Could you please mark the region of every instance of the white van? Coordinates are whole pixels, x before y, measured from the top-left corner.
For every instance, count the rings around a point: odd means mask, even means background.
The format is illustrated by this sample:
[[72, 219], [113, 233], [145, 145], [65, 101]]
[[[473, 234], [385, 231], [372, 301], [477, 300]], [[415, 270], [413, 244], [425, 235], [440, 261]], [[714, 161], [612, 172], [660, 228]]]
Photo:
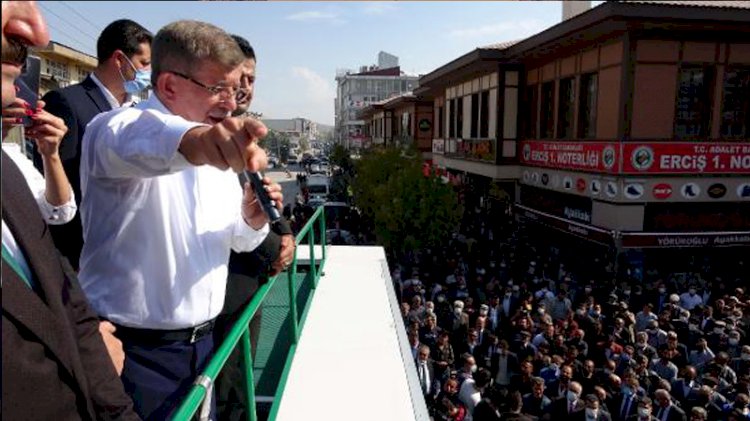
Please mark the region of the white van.
[[307, 180], [308, 197], [308, 201], [315, 199], [323, 200], [323, 202], [327, 201], [329, 193], [329, 181], [328, 177], [319, 175], [310, 175]]

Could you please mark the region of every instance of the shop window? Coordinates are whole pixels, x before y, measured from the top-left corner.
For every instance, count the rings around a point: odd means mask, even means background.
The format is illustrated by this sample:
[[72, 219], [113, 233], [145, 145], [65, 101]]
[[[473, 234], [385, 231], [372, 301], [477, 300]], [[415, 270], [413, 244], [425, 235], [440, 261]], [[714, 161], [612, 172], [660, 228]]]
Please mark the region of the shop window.
[[471, 109], [470, 116], [471, 114], [470, 131], [470, 138], [474, 139], [478, 137], [478, 128], [480, 115], [479, 108], [479, 93], [475, 93], [471, 95]]
[[464, 99], [465, 98], [461, 97], [457, 99], [456, 122], [457, 138], [463, 138], [463, 107]]
[[555, 81], [545, 82], [542, 86], [541, 101], [540, 130], [541, 138], [548, 139], [552, 138], [554, 135], [554, 93]]
[[574, 108], [575, 104], [574, 78], [570, 77], [570, 78], [561, 79], [559, 82], [559, 100], [557, 124], [557, 138], [564, 139], [569, 139], [573, 137]]
[[455, 138], [456, 131], [455, 130], [455, 122], [456, 100], [455, 98], [448, 101], [449, 124], [449, 133], [448, 138]]
[[480, 113], [479, 136], [481, 138], [489, 138], [489, 121], [490, 117], [489, 110], [489, 91], [487, 90], [481, 92], [480, 97]]
[[578, 131], [578, 138], [587, 139], [596, 137], [596, 115], [598, 87], [598, 75], [595, 73], [581, 75], [580, 81], [579, 100]]
[[750, 137], [750, 68], [733, 68], [727, 70], [724, 78], [721, 129], [721, 136], [727, 138], [746, 138]]
[[679, 83], [677, 95], [675, 123], [675, 138], [706, 138], [709, 133], [709, 123], [711, 112], [711, 92], [713, 84], [713, 70], [709, 67], [688, 65], [681, 68], [679, 74]]
[[525, 90], [525, 101], [524, 124], [524, 133], [526, 139], [537, 139], [537, 121], [539, 101], [538, 85], [530, 85]]
[[444, 138], [443, 126], [444, 122], [444, 108], [445, 107], [442, 106], [438, 107], [437, 123], [438, 121], [437, 130], [437, 134], [436, 138]]

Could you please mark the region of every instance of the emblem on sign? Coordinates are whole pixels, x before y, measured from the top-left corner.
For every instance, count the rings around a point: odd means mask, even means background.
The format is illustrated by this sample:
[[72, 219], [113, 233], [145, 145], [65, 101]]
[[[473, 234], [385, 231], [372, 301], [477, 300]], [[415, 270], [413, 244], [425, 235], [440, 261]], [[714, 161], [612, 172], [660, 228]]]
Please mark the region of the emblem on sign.
[[682, 186], [681, 190], [681, 194], [684, 198], [688, 199], [692, 199], [697, 198], [700, 194], [700, 187], [695, 183], [687, 183]]
[[533, 172], [532, 175], [532, 181], [534, 184], [538, 184], [539, 182], [540, 177], [538, 172]]
[[616, 159], [615, 160], [616, 155], [615, 150], [612, 146], [608, 146], [603, 149], [602, 161], [604, 166], [607, 170], [611, 170], [614, 167]]
[[737, 189], [737, 196], [740, 198], [750, 198], [750, 183], [745, 183], [740, 185], [739, 185]]
[[714, 183], [716, 184], [712, 184], [707, 190], [707, 193], [709, 197], [716, 199], [723, 197], [726, 194], [727, 190], [726, 186], [720, 183]]
[[644, 190], [644, 185], [636, 183], [626, 184], [624, 191], [624, 195], [629, 199], [637, 199], [643, 196]]
[[576, 182], [576, 188], [579, 192], [583, 193], [586, 189], [586, 181], [582, 178], [578, 178]]
[[571, 177], [567, 176], [563, 178], [563, 185], [564, 189], [568, 190], [572, 189], [573, 185], [573, 182]]
[[634, 168], [640, 171], [645, 171], [649, 169], [652, 165], [654, 161], [654, 155], [653, 151], [650, 147], [646, 146], [639, 146], [632, 152], [631, 161]]
[[523, 181], [527, 183], [530, 181], [530, 172], [528, 171], [524, 171], [523, 174]]
[[591, 181], [591, 191], [592, 195], [598, 195], [601, 191], [601, 184], [600, 180], [596, 179], [595, 179]]
[[618, 189], [617, 185], [614, 181], [610, 181], [608, 182], [607, 182], [605, 191], [608, 197], [610, 198], [614, 198], [616, 197], [618, 193]]
[[523, 146], [522, 153], [524, 161], [529, 161], [530, 157], [531, 148], [530, 144], [527, 143]]
[[550, 180], [549, 181], [549, 176], [547, 173], [543, 173], [541, 177], [541, 181], [544, 186], [546, 186], [548, 185]]
[[666, 183], [659, 183], [653, 187], [652, 193], [655, 198], [661, 200], [669, 198], [672, 194], [673, 190], [671, 185]]

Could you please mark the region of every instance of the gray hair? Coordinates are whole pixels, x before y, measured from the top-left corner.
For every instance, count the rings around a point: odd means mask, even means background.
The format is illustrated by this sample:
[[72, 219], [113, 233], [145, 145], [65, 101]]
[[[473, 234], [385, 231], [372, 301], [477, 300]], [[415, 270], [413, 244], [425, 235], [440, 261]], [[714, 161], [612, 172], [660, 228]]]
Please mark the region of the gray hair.
[[181, 20], [169, 24], [159, 30], [153, 41], [152, 48], [152, 85], [155, 86], [160, 74], [167, 71], [178, 71], [184, 73], [190, 73], [188, 69], [197, 67], [208, 62], [222, 66], [230, 70], [240, 65], [245, 57], [236, 42], [230, 35], [220, 28], [208, 23], [191, 20]]

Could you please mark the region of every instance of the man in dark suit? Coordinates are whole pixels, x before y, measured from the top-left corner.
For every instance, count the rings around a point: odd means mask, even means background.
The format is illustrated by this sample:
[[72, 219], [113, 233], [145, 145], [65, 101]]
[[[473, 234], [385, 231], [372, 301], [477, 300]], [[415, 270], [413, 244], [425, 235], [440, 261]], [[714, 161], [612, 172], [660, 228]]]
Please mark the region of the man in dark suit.
[[[72, 271], [55, 249], [46, 224], [21, 172], [3, 150], [2, 155], [2, 277], [3, 281], [2, 302], [2, 414], [4, 419], [33, 420], [78, 420], [82, 419], [137, 420], [130, 398], [126, 395], [100, 334], [98, 318], [89, 305]], [[15, 99], [14, 81], [28, 53], [28, 46], [44, 46], [50, 41], [45, 22], [34, 2], [2, 1], [2, 107], [8, 107]]]
[[[271, 230], [261, 245], [251, 252], [244, 253], [230, 252], [229, 270], [224, 305], [221, 313], [217, 318], [214, 330], [214, 339], [216, 344], [221, 344], [242, 312], [260, 287], [267, 282], [269, 277], [280, 273], [292, 260], [296, 241], [287, 219], [283, 217], [271, 225]], [[220, 420], [245, 418], [243, 414], [247, 409], [246, 396], [241, 385], [244, 384], [240, 354], [237, 349], [230, 356], [216, 383], [217, 408]], [[254, 50], [246, 39], [233, 35], [246, 59], [242, 64], [242, 73], [240, 85], [242, 95], [237, 100], [237, 108], [232, 112], [233, 116], [243, 115], [247, 113], [253, 98], [256, 65], [257, 61]], [[251, 348], [254, 356], [261, 326], [261, 308], [250, 321]], [[240, 174], [240, 185], [245, 183], [244, 177]]]
[[[135, 83], [151, 76], [144, 75], [144, 69], [150, 68], [152, 34], [139, 24], [130, 20], [125, 19], [112, 22], [101, 33], [97, 41], [97, 68], [80, 83], [61, 89], [48, 92], [43, 98], [50, 113], [63, 119], [69, 130], [61, 142], [59, 153], [67, 176], [72, 186], [79, 209], [82, 198], [80, 183], [80, 159], [81, 143], [87, 124], [97, 115], [132, 102], [131, 94], [136, 93], [137, 88], [146, 88], [143, 84]], [[80, 254], [83, 245], [82, 226], [79, 214], [68, 224], [50, 227], [55, 244], [62, 254], [68, 258], [74, 269], [78, 270]], [[41, 156], [34, 150], [34, 161], [37, 168], [43, 171]]]
[[548, 411], [544, 418], [552, 421], [570, 419], [571, 416], [576, 413], [583, 410], [585, 405], [582, 399], [580, 399], [582, 388], [580, 384], [574, 381], [570, 383], [569, 390], [565, 396], [553, 401], [551, 405], [548, 407]]
[[602, 410], [599, 399], [595, 394], [588, 394], [584, 400], [584, 409], [573, 414], [569, 419], [573, 421], [611, 421], [611, 417], [609, 413], [603, 410]]
[[416, 359], [417, 373], [420, 384], [425, 400], [428, 405], [431, 405], [434, 401], [441, 389], [439, 380], [435, 375], [434, 365], [432, 360], [430, 358], [430, 348], [426, 345], [420, 345]]
[[656, 418], [660, 421], [686, 421], [686, 413], [680, 408], [673, 404], [671, 396], [667, 390], [662, 389], [658, 389], [653, 393], [658, 404], [656, 410]]
[[683, 371], [683, 377], [676, 379], [672, 382], [671, 389], [674, 398], [679, 401], [682, 407], [691, 407], [693, 402], [697, 399], [700, 386], [696, 381], [697, 372], [694, 366], [686, 366]]

